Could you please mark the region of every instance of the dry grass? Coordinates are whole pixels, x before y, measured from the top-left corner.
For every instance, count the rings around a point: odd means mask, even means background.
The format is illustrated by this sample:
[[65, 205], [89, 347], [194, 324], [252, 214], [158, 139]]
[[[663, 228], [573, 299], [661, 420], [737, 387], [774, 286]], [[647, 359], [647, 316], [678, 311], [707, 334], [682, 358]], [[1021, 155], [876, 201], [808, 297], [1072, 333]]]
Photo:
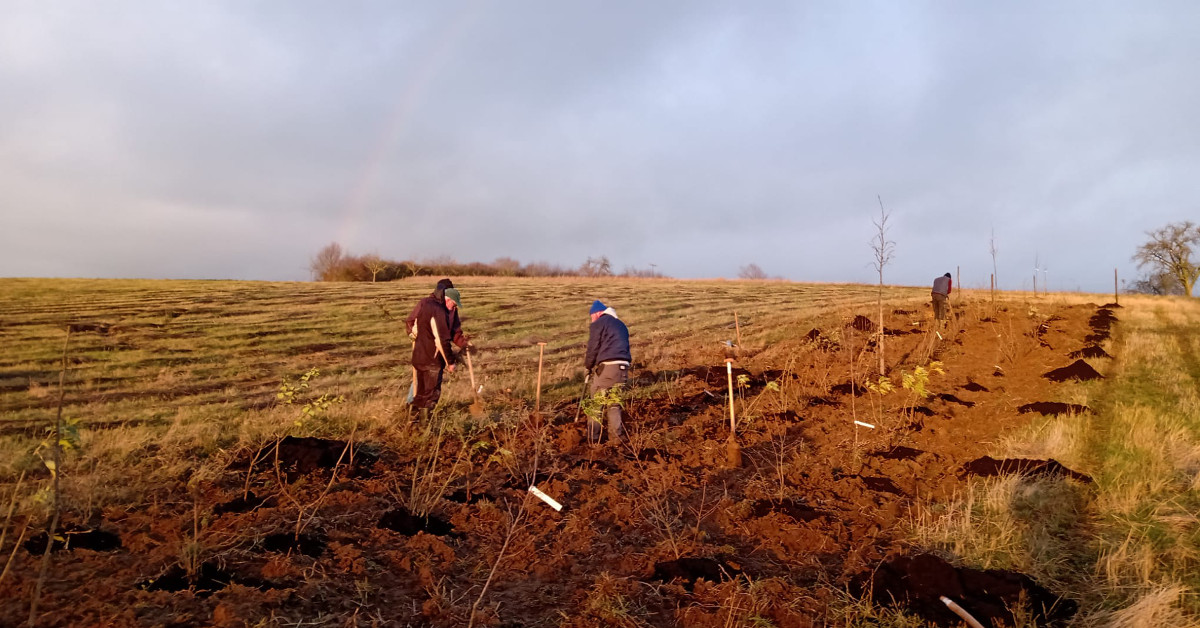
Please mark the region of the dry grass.
[[1065, 480], [1031, 480], [1014, 477], [973, 481], [955, 501], [921, 511], [914, 522], [914, 536], [920, 544], [950, 552], [973, 565], [1023, 570], [1078, 598], [1083, 606], [1076, 623], [1085, 626], [1200, 626], [1200, 461], [1200, 302], [1182, 299], [1125, 298], [1114, 338], [1105, 347], [1118, 358], [1095, 365], [1109, 377], [1104, 384], [1070, 384], [1059, 389], [1063, 401], [1090, 405], [1095, 415], [1048, 417], [1001, 441], [994, 456], [1052, 458], [1097, 479], [1093, 488]]

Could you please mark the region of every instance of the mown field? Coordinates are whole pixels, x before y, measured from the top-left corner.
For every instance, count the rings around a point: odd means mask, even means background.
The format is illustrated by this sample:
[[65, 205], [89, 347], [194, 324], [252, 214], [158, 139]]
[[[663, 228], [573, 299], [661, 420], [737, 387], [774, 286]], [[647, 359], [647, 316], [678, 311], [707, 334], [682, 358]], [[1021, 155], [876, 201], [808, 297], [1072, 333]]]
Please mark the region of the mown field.
[[[887, 288], [883, 355], [894, 392], [879, 388], [876, 287], [762, 282], [519, 280], [462, 278], [463, 318], [485, 411], [474, 415], [467, 368], [449, 376], [433, 425], [413, 424], [404, 406], [410, 345], [400, 322], [433, 281], [358, 284], [0, 279], [0, 496], [12, 504], [0, 541], [0, 625], [25, 621], [37, 596], [37, 625], [334, 625], [655, 626], [954, 625], [936, 596], [946, 594], [994, 625], [1194, 625], [1196, 620], [1200, 412], [1197, 406], [1199, 305], [1189, 300], [1131, 298], [1108, 310], [1088, 295], [958, 295], [952, 325], [940, 331], [930, 326], [927, 289]], [[626, 445], [582, 443], [577, 415], [589, 303], [596, 297], [613, 306], [631, 328], [635, 367], [625, 402], [632, 437]], [[61, 519], [40, 593], [36, 591], [54, 509], [48, 433], [61, 403], [67, 449], [59, 468]], [[730, 467], [725, 346], [740, 335], [735, 400], [742, 465]], [[1042, 374], [1072, 364], [1088, 346], [1101, 350], [1082, 359], [1104, 379], [1055, 383]], [[557, 513], [523, 490], [532, 482], [565, 504]], [[912, 564], [937, 576], [932, 586], [910, 588]], [[534, 412], [540, 341], [545, 343], [540, 412]], [[1057, 461], [1066, 467], [1005, 462], [1017, 459]]]

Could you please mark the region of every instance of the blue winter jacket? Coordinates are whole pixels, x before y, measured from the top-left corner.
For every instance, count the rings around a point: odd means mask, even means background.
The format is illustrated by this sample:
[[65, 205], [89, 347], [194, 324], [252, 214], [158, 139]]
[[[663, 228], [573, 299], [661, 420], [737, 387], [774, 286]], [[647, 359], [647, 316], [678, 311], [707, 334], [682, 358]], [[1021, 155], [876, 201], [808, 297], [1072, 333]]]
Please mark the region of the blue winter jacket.
[[589, 337], [585, 360], [585, 368], [590, 371], [595, 365], [603, 362], [616, 360], [631, 361], [629, 333], [625, 324], [614, 316], [604, 314], [591, 323], [589, 329]]

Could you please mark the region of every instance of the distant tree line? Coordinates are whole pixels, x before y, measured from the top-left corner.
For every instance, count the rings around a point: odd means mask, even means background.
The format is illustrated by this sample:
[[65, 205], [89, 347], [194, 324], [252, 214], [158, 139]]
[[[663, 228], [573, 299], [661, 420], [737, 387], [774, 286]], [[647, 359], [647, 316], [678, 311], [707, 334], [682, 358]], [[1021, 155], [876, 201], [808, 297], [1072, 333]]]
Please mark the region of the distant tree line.
[[323, 247], [311, 260], [310, 267], [314, 281], [359, 281], [368, 282], [391, 281], [416, 276], [479, 276], [502, 277], [623, 277], [660, 278], [666, 276], [653, 269], [640, 269], [628, 265], [620, 274], [614, 272], [612, 264], [606, 256], [590, 257], [579, 267], [571, 268], [545, 262], [522, 263], [512, 257], [500, 257], [489, 263], [479, 262], [460, 263], [447, 255], [418, 261], [385, 259], [375, 254], [353, 255], [347, 252], [336, 242]]

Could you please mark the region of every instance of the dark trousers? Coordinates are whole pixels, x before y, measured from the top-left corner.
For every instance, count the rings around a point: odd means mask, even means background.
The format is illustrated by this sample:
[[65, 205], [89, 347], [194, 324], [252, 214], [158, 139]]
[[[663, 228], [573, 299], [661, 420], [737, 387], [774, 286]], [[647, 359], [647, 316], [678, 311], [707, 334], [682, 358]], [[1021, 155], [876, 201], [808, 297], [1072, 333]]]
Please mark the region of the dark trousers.
[[443, 377], [443, 368], [439, 367], [431, 369], [413, 367], [415, 390], [412, 403], [414, 409], [431, 409], [439, 402]]
[[[590, 383], [589, 388], [590, 395], [607, 390], [615, 385], [627, 383], [629, 366], [621, 364], [602, 364], [597, 366]], [[613, 405], [606, 408], [605, 413], [608, 425], [608, 436], [610, 443], [623, 439], [624, 432], [621, 407]], [[600, 441], [605, 427], [599, 421], [588, 418], [588, 441], [595, 443]]]
[[932, 297], [935, 317], [938, 321], [943, 321], [947, 318], [948, 304], [948, 296], [940, 293], [932, 293]]

